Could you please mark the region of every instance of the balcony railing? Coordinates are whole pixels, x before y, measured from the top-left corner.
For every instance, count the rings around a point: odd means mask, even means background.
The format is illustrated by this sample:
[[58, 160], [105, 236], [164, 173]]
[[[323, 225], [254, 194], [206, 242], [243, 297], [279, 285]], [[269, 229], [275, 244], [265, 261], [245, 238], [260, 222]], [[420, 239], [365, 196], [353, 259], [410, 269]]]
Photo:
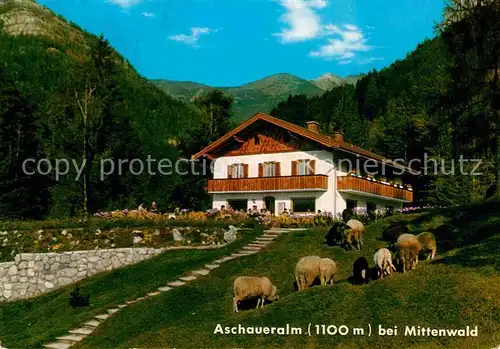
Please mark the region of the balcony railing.
[[396, 199], [408, 202], [413, 202], [413, 192], [409, 190], [396, 187], [386, 184], [374, 182], [367, 179], [350, 176], [337, 177], [338, 191], [350, 192], [348, 191], [358, 192], [376, 195], [389, 198]]
[[214, 179], [208, 181], [208, 192], [255, 192], [278, 191], [300, 191], [304, 190], [319, 191], [326, 191], [328, 188], [328, 177], [324, 175], [309, 175], [307, 176], [290, 176], [268, 177], [250, 178], [228, 179]]

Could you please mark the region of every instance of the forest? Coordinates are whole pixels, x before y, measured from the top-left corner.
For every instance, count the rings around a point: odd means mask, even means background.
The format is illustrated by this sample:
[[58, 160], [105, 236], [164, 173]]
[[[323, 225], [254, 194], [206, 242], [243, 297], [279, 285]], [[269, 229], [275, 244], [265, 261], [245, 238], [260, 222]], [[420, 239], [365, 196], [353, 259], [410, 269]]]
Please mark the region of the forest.
[[[127, 166], [122, 173], [112, 173], [101, 180], [98, 165], [102, 159], [170, 159], [187, 158], [234, 127], [232, 119], [233, 99], [217, 89], [189, 103], [174, 100], [136, 72], [130, 64], [112, 48], [106, 39], [84, 32], [80, 41], [50, 39], [42, 36], [11, 36], [0, 29], [0, 219], [37, 219], [91, 214], [99, 210], [119, 209], [156, 201], [162, 211], [176, 208], [208, 209], [209, 199], [205, 191], [206, 177], [194, 175], [134, 175]], [[292, 96], [272, 109], [272, 115], [301, 125], [310, 120], [317, 120], [326, 134], [342, 129], [347, 141], [390, 158], [423, 159], [425, 155], [441, 160], [444, 166], [461, 157], [482, 159], [481, 176], [447, 175], [426, 175], [415, 179], [417, 204], [449, 205], [480, 200], [496, 195], [500, 190], [500, 97], [499, 93], [500, 7], [496, 1], [478, 1], [475, 5], [465, 6], [459, 2], [448, 7], [442, 24], [436, 28], [436, 37], [422, 43], [405, 58], [380, 71], [371, 71], [354, 86], [346, 85], [335, 88], [318, 97]], [[63, 177], [26, 174], [22, 169], [26, 159], [70, 159], [87, 164], [76, 181], [77, 171], [74, 167]]]

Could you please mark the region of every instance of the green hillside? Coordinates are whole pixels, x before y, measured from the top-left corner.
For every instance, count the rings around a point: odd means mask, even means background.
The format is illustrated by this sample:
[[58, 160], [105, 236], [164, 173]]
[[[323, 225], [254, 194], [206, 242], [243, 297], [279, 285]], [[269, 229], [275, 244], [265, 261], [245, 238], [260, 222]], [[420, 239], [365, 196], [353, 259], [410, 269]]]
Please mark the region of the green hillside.
[[[291, 95], [305, 95], [310, 97], [320, 95], [325, 91], [344, 84], [354, 84], [359, 77], [355, 76], [351, 76], [344, 79], [331, 74], [326, 74], [315, 80], [308, 81], [290, 74], [276, 74], [257, 81], [236, 87], [218, 87], [223, 91], [233, 96], [235, 100], [233, 104], [235, 121], [243, 121], [258, 111], [265, 112], [270, 112], [274, 106], [285, 100]], [[192, 82], [186, 82], [162, 80], [152, 80], [152, 82], [174, 98], [187, 102], [192, 101], [194, 97], [198, 96], [214, 88], [209, 86]]]
[[[200, 113], [195, 107], [169, 97], [137, 73], [129, 63], [104, 40], [84, 31], [31, 0], [9, 0], [0, 2], [0, 105], [2, 120], [0, 134], [0, 218], [40, 218], [48, 216], [73, 216], [84, 212], [84, 193], [87, 192], [87, 207], [91, 212], [98, 209], [136, 206], [144, 200], [158, 202], [165, 208], [182, 184], [174, 174], [167, 182], [163, 177], [145, 174], [141, 176], [133, 175], [127, 166], [101, 180], [99, 164], [102, 159], [146, 159], [148, 155], [155, 159], [179, 157], [174, 142], [195, 125], [199, 125]], [[67, 159], [82, 165], [84, 158], [88, 164], [85, 174], [77, 178], [74, 166], [63, 178], [55, 178], [54, 172], [47, 176], [27, 175], [22, 169], [23, 160], [49, 158], [54, 166], [55, 159]], [[87, 121], [85, 126], [81, 108], [89, 91], [93, 94], [87, 101]]]
[[[500, 343], [500, 269], [499, 200], [485, 203], [432, 211], [427, 213], [391, 217], [368, 226], [363, 251], [345, 251], [338, 247], [327, 247], [324, 243], [325, 230], [316, 229], [283, 235], [258, 254], [224, 263], [209, 275], [155, 297], [127, 307], [106, 321], [76, 348], [197, 348], [201, 346], [213, 348], [357, 348], [418, 349], [491, 349]], [[91, 278], [81, 283], [82, 291], [91, 294], [91, 307], [78, 311], [70, 308], [65, 297], [71, 286], [34, 299], [0, 305], [0, 314], [12, 320], [1, 322], [2, 343], [8, 347], [35, 348], [109, 308], [149, 291], [182, 274], [234, 249], [228, 246], [224, 251], [170, 252], [153, 260]], [[438, 243], [438, 257], [432, 262], [421, 261], [415, 270], [359, 286], [351, 284], [352, 263], [360, 256], [365, 256], [372, 267], [374, 249], [388, 244], [381, 240], [383, 230], [393, 224], [405, 224], [415, 233], [430, 231], [436, 235]], [[266, 275], [277, 285], [280, 297], [278, 301], [261, 309], [242, 310], [236, 315], [232, 309], [232, 283], [238, 275]], [[216, 325], [229, 326], [299, 326], [306, 332], [309, 323], [321, 325], [343, 325], [365, 329], [365, 335], [330, 336], [318, 335], [277, 336], [213, 335]], [[299, 293], [294, 288], [294, 266], [304, 255], [319, 255], [332, 258], [338, 263], [340, 272], [333, 287], [316, 286]], [[368, 323], [376, 330], [379, 325], [404, 329], [406, 325], [449, 329], [478, 326], [479, 337], [411, 337], [400, 335], [392, 337], [368, 336]], [[256, 233], [247, 233], [239, 244], [254, 238]], [[56, 314], [45, 321], [36, 321], [47, 313]]]
[[[363, 250], [346, 252], [338, 247], [330, 248], [324, 245], [324, 231], [318, 230], [293, 233], [283, 236], [266, 251], [251, 257], [229, 262], [216, 270], [212, 275], [155, 299], [127, 309], [104, 324], [77, 348], [111, 347], [116, 348], [143, 347], [161, 347], [196, 348], [200, 346], [222, 348], [346, 348], [427, 349], [491, 349], [500, 343], [500, 285], [499, 262], [500, 252], [496, 247], [500, 243], [498, 210], [500, 206], [498, 202], [390, 219], [369, 226]], [[407, 223], [413, 232], [432, 231], [438, 238], [438, 258], [430, 263], [421, 262], [416, 270], [375, 281], [363, 286], [353, 285], [347, 280], [352, 273], [352, 263], [360, 256], [365, 256], [372, 267], [374, 249], [388, 244], [379, 240], [383, 229], [396, 221]], [[278, 286], [280, 300], [261, 309], [242, 311], [235, 315], [232, 310], [232, 283], [238, 275], [266, 275]], [[298, 260], [305, 255], [318, 255], [332, 258], [338, 263], [340, 272], [336, 285], [329, 287], [318, 286], [299, 293], [294, 290], [294, 267]], [[404, 329], [406, 325], [450, 329], [478, 325], [479, 337], [410, 337], [402, 335], [391, 337], [378, 336], [375, 332], [368, 336], [368, 323], [374, 332], [379, 325]], [[282, 336], [213, 335], [217, 324], [224, 326], [297, 326], [303, 329], [303, 335]], [[309, 323], [320, 325], [343, 325], [365, 329], [365, 335], [330, 336], [326, 335], [306, 335]]]

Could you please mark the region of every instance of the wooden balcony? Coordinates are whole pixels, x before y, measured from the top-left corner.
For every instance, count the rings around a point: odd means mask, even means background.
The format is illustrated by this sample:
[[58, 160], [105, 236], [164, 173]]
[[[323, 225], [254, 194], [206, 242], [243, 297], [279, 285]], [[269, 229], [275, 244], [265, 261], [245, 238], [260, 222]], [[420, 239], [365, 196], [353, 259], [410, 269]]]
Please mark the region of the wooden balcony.
[[387, 198], [395, 199], [407, 202], [413, 202], [413, 191], [395, 187], [394, 186], [371, 181], [366, 179], [349, 176], [343, 176], [337, 178], [338, 191], [343, 192], [355, 192], [361, 194], [370, 194]]
[[253, 192], [306, 191], [326, 191], [328, 188], [328, 177], [324, 175], [312, 175], [308, 176], [290, 176], [268, 177], [251, 178], [229, 179], [214, 179], [208, 181], [208, 192], [211, 193], [234, 192]]

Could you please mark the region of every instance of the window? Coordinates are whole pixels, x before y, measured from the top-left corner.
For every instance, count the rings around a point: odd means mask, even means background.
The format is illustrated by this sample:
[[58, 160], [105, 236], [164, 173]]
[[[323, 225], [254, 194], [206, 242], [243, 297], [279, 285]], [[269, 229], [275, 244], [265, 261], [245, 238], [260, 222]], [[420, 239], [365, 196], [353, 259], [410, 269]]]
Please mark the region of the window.
[[259, 164], [259, 177], [271, 177], [280, 176], [280, 163], [274, 162], [265, 162], [267, 163], [263, 163]]
[[339, 165], [339, 170], [346, 173], [350, 172], [352, 170], [351, 167], [351, 161], [348, 159], [342, 159], [338, 161]]
[[394, 213], [394, 207], [392, 206], [387, 206], [385, 207], [386, 211], [386, 213], [389, 217], [390, 216]]
[[243, 210], [244, 211], [248, 210], [247, 209], [247, 200], [228, 200], [228, 206], [237, 211]]
[[292, 164], [292, 176], [296, 176], [297, 175], [301, 176], [306, 175], [314, 175], [315, 173], [315, 160], [299, 160], [297, 161], [293, 161]]
[[348, 199], [346, 200], [347, 204], [347, 208], [348, 210], [352, 210], [357, 207], [357, 202], [356, 200]]
[[236, 164], [232, 166], [232, 178], [243, 178], [243, 164]]
[[270, 163], [264, 163], [264, 177], [274, 177], [276, 172], [276, 164], [272, 162], [268, 162]]
[[367, 213], [370, 214], [374, 213], [376, 210], [376, 204], [371, 202], [367, 202]]
[[296, 199], [292, 199], [292, 211], [295, 213], [300, 212], [298, 213], [303, 213], [307, 212], [314, 213], [316, 212], [315, 202], [316, 202], [315, 198], [294, 198]]
[[308, 160], [302, 160], [298, 162], [299, 166], [299, 169], [298, 174], [301, 175], [309, 175], [310, 167], [310, 161]]
[[232, 165], [228, 165], [228, 178], [244, 178], [248, 177], [248, 165], [244, 164], [234, 164]]

